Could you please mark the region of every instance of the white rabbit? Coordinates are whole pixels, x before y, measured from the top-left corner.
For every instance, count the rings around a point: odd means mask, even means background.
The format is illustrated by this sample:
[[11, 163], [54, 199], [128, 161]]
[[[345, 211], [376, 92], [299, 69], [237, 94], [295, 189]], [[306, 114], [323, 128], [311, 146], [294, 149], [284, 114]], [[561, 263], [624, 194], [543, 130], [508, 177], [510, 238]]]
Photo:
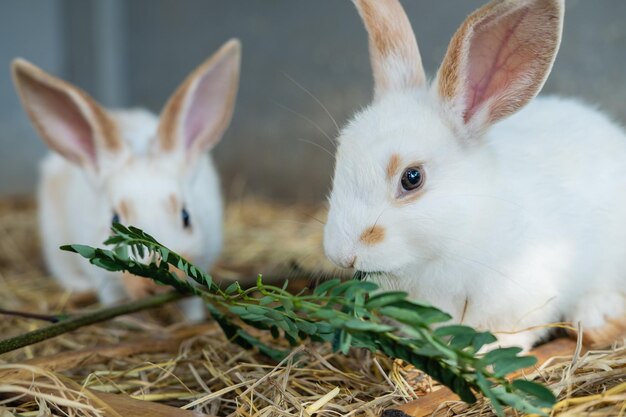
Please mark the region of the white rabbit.
[[[239, 79], [240, 57], [240, 44], [238, 40], [230, 40], [191, 74], [170, 98], [159, 117], [141, 109], [114, 111], [105, 110], [82, 90], [48, 74], [23, 59], [14, 60], [12, 68], [15, 83], [24, 106], [39, 134], [53, 151], [43, 162], [39, 187], [40, 225], [45, 257], [51, 273], [68, 290], [79, 291], [97, 290], [100, 300], [106, 304], [115, 303], [128, 296], [138, 298], [162, 289], [151, 281], [128, 274], [118, 275], [92, 266], [75, 255], [60, 251], [59, 246], [70, 243], [79, 243], [100, 246], [110, 233], [111, 222], [118, 222], [136, 226], [143, 229], [205, 270], [209, 269], [221, 250], [223, 210], [218, 176], [208, 152], [220, 140], [232, 117]], [[184, 301], [183, 308], [188, 319], [195, 320], [204, 317], [204, 308], [199, 298]]]
[[336, 264], [370, 273], [386, 289], [404, 290], [414, 299], [428, 302], [450, 313], [455, 321], [497, 332], [500, 345], [529, 348], [547, 334], [545, 324], [562, 321], [581, 323], [589, 343], [608, 344], [626, 331], [626, 134], [605, 115], [577, 101], [554, 97], [532, 100], [541, 89], [551, 69], [561, 38], [564, 8], [564, 0], [494, 0], [469, 16], [454, 35], [434, 82], [428, 86], [411, 26], [398, 0], [354, 0], [368, 32], [375, 87], [373, 104], [357, 114], [341, 132], [324, 240], [325, 252]]

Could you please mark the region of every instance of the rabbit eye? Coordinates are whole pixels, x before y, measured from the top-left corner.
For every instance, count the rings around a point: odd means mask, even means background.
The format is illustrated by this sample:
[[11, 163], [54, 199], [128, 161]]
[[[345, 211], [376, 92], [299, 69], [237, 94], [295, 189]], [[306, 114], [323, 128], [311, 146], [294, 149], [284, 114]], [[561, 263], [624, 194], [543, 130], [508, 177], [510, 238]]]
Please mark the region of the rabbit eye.
[[422, 187], [424, 183], [425, 176], [422, 167], [408, 167], [403, 173], [401, 178], [401, 182], [402, 188], [406, 191], [413, 191]]
[[120, 223], [120, 217], [118, 213], [116, 212], [114, 212], [112, 218], [111, 223], [114, 224]]
[[184, 228], [189, 228], [190, 226], [190, 215], [186, 208], [183, 208], [181, 211], [181, 215], [183, 223]]

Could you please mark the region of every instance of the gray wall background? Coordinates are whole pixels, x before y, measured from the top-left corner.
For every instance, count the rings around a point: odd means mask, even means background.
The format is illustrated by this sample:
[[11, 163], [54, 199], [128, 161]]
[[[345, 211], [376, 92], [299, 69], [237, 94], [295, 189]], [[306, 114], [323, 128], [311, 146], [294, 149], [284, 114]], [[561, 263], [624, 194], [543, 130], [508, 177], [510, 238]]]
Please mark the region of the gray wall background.
[[[324, 197], [329, 187], [333, 159], [322, 147], [333, 153], [333, 145], [320, 131], [334, 138], [337, 129], [322, 108], [299, 84], [320, 100], [340, 125], [357, 109], [368, 103], [371, 95], [371, 79], [365, 31], [349, 0], [116, 0], [2, 0], [0, 6], [0, 195], [30, 194], [35, 188], [38, 162], [46, 150], [27, 121], [18, 102], [9, 75], [10, 59], [21, 55], [49, 71], [81, 86], [107, 106], [143, 106], [157, 112], [185, 75], [231, 37], [238, 37], [244, 42], [242, 78], [235, 118], [222, 143], [214, 151], [226, 193], [232, 195], [247, 192], [285, 200], [315, 201]], [[622, 0], [568, 0], [564, 38], [559, 57], [544, 92], [578, 96], [597, 104], [623, 123], [626, 119], [626, 2]], [[434, 74], [453, 32], [469, 12], [484, 2], [480, 0], [402, 0], [416, 32], [428, 74]]]

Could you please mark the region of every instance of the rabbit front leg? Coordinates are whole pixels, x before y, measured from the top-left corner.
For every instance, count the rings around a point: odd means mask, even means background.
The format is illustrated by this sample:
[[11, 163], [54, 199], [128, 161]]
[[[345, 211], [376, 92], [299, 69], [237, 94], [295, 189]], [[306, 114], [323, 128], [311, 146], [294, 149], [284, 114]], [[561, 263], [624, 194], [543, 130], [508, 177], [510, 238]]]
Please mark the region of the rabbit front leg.
[[581, 322], [583, 331], [583, 340], [586, 345], [599, 348], [608, 346], [626, 337], [626, 293], [617, 289], [608, 289], [591, 292], [578, 302], [571, 317], [571, 321], [574, 326]]
[[527, 354], [537, 343], [540, 338], [535, 332], [529, 331], [521, 331], [523, 332], [509, 333], [496, 333], [497, 341], [484, 346], [481, 349], [479, 353], [484, 353], [499, 348], [518, 347], [523, 350], [519, 353], [522, 355]]
[[205, 306], [204, 301], [199, 297], [193, 297], [182, 300], [178, 304], [178, 306], [182, 311], [186, 322], [191, 322], [191, 323], [203, 321], [207, 316], [207, 310]]

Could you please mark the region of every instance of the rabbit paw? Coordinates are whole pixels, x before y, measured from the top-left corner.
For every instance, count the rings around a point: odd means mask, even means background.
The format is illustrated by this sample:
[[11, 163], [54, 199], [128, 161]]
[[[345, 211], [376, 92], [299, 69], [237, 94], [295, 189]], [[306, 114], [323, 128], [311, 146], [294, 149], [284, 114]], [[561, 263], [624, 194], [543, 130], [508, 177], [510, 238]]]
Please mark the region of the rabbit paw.
[[509, 333], [494, 333], [498, 340], [496, 342], [490, 343], [482, 347], [478, 352], [482, 354], [498, 348], [518, 347], [522, 349], [520, 355], [527, 354], [538, 341], [538, 337], [534, 332], [524, 331], [525, 332]]
[[588, 346], [595, 348], [607, 347], [616, 342], [626, 337], [626, 295], [617, 291], [604, 291], [602, 292], [595, 292], [588, 295], [581, 301], [577, 304], [572, 320], [574, 326], [581, 321], [583, 329], [583, 343]]

